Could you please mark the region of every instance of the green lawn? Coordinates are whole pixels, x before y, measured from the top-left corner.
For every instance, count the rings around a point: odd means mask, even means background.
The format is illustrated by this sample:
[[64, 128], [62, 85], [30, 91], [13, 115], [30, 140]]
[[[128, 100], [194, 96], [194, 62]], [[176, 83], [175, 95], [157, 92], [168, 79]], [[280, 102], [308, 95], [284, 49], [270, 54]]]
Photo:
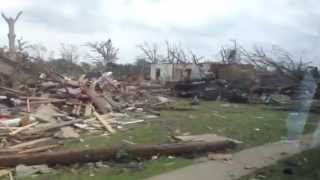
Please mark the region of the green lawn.
[[[128, 140], [135, 143], [142, 144], [158, 144], [171, 142], [170, 135], [195, 134], [214, 133], [243, 141], [244, 143], [238, 150], [271, 142], [280, 140], [281, 137], [286, 135], [286, 121], [288, 114], [284, 111], [276, 111], [264, 105], [229, 104], [231, 103], [208, 101], [202, 101], [200, 106], [190, 106], [188, 100], [180, 100], [177, 105], [179, 107], [193, 108], [195, 110], [189, 111], [162, 111], [160, 118], [149, 120], [144, 124], [124, 132], [119, 132], [114, 135], [108, 136], [97, 136], [83, 137], [84, 142], [67, 142], [64, 147], [66, 149], [81, 149], [99, 147], [107, 147], [124, 144], [122, 140]], [[90, 177], [87, 169], [78, 169], [82, 173], [76, 174], [68, 172], [68, 168], [60, 170], [56, 175], [42, 176], [29, 179], [55, 179], [59, 180], [72, 179], [94, 179], [98, 180], [109, 179], [120, 180], [124, 179], [129, 180], [142, 179], [148, 177], [194, 163], [194, 160], [178, 158], [174, 159], [169, 159], [164, 157], [159, 160], [144, 162], [144, 170], [134, 171], [124, 168], [114, 167], [98, 170], [93, 177]], [[313, 131], [315, 123], [317, 119], [317, 115], [311, 114], [307, 126], [308, 131]]]

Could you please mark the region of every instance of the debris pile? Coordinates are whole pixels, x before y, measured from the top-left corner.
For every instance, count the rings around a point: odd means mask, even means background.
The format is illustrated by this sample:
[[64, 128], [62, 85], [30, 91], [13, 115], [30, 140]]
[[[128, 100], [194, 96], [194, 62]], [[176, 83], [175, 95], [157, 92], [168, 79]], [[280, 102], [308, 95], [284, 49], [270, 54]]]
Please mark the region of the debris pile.
[[238, 103], [259, 103], [277, 105], [287, 104], [293, 101], [296, 101], [308, 99], [319, 99], [320, 88], [317, 88], [319, 84], [319, 80], [315, 79], [306, 79], [302, 81], [293, 81], [287, 78], [267, 78], [264, 76], [261, 75], [257, 76], [255, 81], [245, 80], [241, 82], [235, 81], [229, 81], [224, 79], [206, 78], [175, 82], [170, 84], [173, 94], [179, 97], [194, 97], [196, 96], [202, 99], [209, 100], [219, 100]]
[[1, 147], [0, 154], [23, 154], [48, 151], [59, 146], [59, 139], [80, 138], [82, 134], [111, 134], [131, 128], [131, 124], [140, 123], [144, 122], [149, 117], [156, 117], [160, 114], [155, 109], [172, 103], [174, 101], [162, 96], [158, 96], [149, 90], [139, 85], [134, 86], [127, 83], [117, 81], [112, 78], [112, 73], [108, 72], [96, 77], [84, 75], [77, 80], [73, 80], [52, 72], [44, 74], [41, 74], [39, 80], [35, 83], [21, 86], [15, 89], [4, 87], [0, 87], [0, 123]]

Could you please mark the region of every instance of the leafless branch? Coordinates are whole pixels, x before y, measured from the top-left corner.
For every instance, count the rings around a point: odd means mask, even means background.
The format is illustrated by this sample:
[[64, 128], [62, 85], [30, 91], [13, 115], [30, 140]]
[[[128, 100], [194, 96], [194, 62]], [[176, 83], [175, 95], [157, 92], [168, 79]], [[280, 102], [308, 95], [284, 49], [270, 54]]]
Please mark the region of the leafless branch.
[[114, 47], [111, 39], [109, 39], [106, 41], [93, 42], [89, 42], [85, 45], [89, 47], [94, 54], [90, 57], [98, 63], [103, 64], [101, 65], [106, 66], [111, 63], [114, 63], [118, 58], [119, 49]]

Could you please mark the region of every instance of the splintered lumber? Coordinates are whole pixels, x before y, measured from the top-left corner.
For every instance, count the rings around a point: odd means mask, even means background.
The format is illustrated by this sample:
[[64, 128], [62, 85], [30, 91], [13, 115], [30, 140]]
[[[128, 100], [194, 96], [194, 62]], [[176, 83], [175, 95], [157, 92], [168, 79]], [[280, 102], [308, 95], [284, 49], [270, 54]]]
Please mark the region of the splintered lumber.
[[53, 152], [49, 152], [29, 154], [23, 154], [0, 156], [0, 167], [14, 167], [20, 164], [29, 165], [45, 164], [50, 165], [66, 165], [76, 163], [82, 163], [103, 161], [116, 159], [118, 153], [123, 151], [135, 157], [148, 158], [152, 157], [153, 155], [168, 156], [174, 156], [191, 154], [195, 153], [216, 152], [228, 149], [229, 148], [233, 148], [237, 145], [233, 142], [229, 141], [222, 141], [218, 142], [211, 143], [207, 142], [198, 142], [180, 143], [157, 145], [135, 145], [122, 147], [104, 148], [99, 149], [77, 150], [67, 151]]
[[26, 100], [27, 106], [27, 112], [30, 113], [31, 112], [30, 99], [28, 99]]
[[11, 170], [9, 173], [9, 180], [14, 180]]
[[[109, 112], [112, 111], [112, 108], [110, 104], [104, 99], [102, 95], [98, 94], [95, 90], [96, 84], [97, 86], [98, 81], [96, 81], [92, 83], [89, 88], [87, 87], [82, 87], [84, 92], [86, 93], [95, 106], [100, 112], [104, 114]], [[76, 87], [81, 87], [82, 84], [79, 82], [71, 80], [66, 80], [58, 74], [53, 72], [47, 74], [54, 80], [61, 83], [62, 85], [66, 85]]]
[[206, 142], [225, 141], [225, 140], [234, 142], [236, 144], [240, 144], [244, 143], [238, 140], [222, 136], [220, 136], [216, 134], [200, 134], [198, 135], [193, 135], [177, 136], [173, 136], [171, 137], [175, 140], [186, 142], [192, 142], [201, 141]]
[[138, 123], [144, 122], [144, 120], [134, 120], [134, 121], [120, 122], [122, 121], [115, 122], [121, 125], [128, 125]]
[[96, 111], [94, 111], [94, 115], [101, 123], [110, 133], [116, 133], [116, 132], [109, 123], [102, 118]]
[[46, 142], [52, 139], [50, 138], [40, 138], [42, 139], [38, 139], [22, 143], [8, 147], [10, 149], [23, 149], [23, 148], [32, 146], [36, 144], [43, 143], [41, 142]]
[[96, 81], [92, 83], [89, 88], [85, 88], [83, 89], [85, 92], [89, 97], [97, 109], [100, 113], [104, 114], [108, 113], [112, 111], [112, 106], [105, 100], [103, 96], [98, 94], [95, 90], [95, 89], [97, 82], [98, 81]]
[[10, 174], [10, 170], [5, 169], [1, 169], [0, 172], [0, 178], [4, 176], [6, 176]]
[[90, 117], [92, 115], [92, 111], [93, 107], [92, 109], [92, 104], [88, 104], [85, 106], [85, 110], [84, 115], [86, 117]]
[[74, 120], [66, 122], [61, 123], [54, 125], [41, 129], [31, 132], [35, 134], [37, 133], [50, 131], [58, 129], [65, 126], [69, 126], [74, 124], [79, 123], [83, 121], [85, 121], [85, 119], [78, 119]]
[[31, 127], [35, 126], [40, 122], [37, 122], [30, 124], [22, 127], [15, 130], [8, 134], [11, 135], [15, 135], [21, 132], [31, 128]]
[[37, 152], [41, 152], [46, 151], [53, 148], [58, 147], [58, 145], [46, 145], [48, 146], [44, 146], [35, 148], [29, 149], [23, 151], [17, 152], [20, 154], [33, 153]]
[[1, 149], [0, 151], [0, 155], [16, 154], [19, 150], [15, 149]]
[[39, 104], [54, 103], [63, 103], [67, 101], [64, 99], [51, 99], [53, 100], [48, 100], [34, 101], [30, 102], [30, 104]]
[[25, 95], [25, 93], [14, 89], [2, 86], [0, 86], [0, 89], [2, 89], [13, 93], [21, 95]]

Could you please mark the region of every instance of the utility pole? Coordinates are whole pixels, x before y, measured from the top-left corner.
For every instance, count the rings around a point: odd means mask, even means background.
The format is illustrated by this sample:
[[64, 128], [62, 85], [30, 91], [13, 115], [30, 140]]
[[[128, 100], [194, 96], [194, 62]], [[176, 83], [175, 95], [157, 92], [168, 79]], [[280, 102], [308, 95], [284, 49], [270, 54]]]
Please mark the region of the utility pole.
[[10, 54], [14, 54], [16, 52], [15, 43], [16, 34], [15, 33], [15, 24], [19, 17], [21, 16], [22, 12], [21, 10], [16, 16], [15, 18], [10, 17], [6, 17], [3, 13], [1, 14], [5, 21], [7, 22], [9, 30], [8, 36], [9, 42], [9, 50]]

